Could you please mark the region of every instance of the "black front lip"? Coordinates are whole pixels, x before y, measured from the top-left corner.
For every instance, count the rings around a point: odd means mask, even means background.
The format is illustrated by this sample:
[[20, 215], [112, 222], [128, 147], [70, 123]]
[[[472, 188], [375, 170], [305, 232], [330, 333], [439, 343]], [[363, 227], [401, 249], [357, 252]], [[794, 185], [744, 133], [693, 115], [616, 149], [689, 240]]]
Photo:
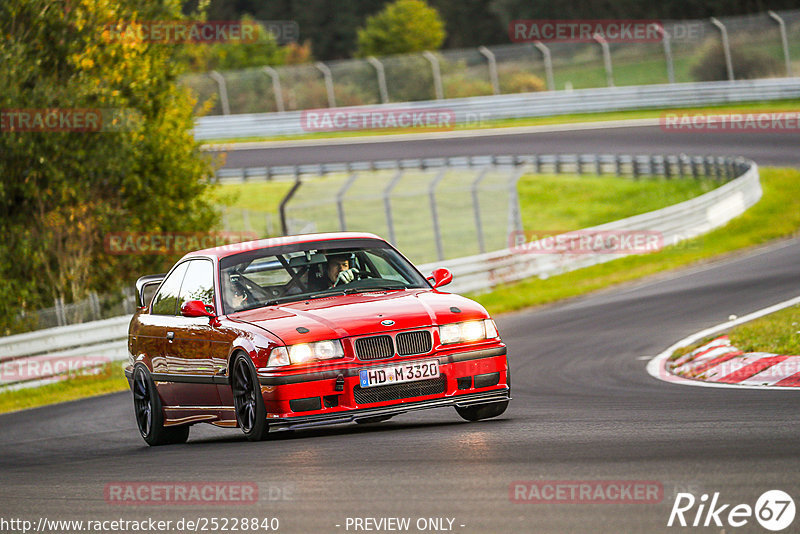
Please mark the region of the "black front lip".
[[442, 398], [413, 402], [406, 402], [398, 405], [370, 408], [360, 408], [345, 412], [339, 412], [327, 414], [319, 414], [307, 416], [287, 417], [267, 421], [271, 431], [296, 430], [328, 425], [350, 423], [360, 419], [388, 416], [396, 416], [407, 412], [442, 407], [463, 407], [511, 400], [510, 387], [497, 390], [465, 394]]

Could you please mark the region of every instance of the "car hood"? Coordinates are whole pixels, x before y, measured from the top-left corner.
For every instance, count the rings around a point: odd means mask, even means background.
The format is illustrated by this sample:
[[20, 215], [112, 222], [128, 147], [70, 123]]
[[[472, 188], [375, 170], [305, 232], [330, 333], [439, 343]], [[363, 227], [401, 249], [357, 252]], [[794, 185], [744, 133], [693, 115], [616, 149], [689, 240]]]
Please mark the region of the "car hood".
[[[489, 317], [484, 308], [473, 301], [458, 295], [428, 290], [396, 290], [343, 295], [300, 301], [239, 312], [228, 316], [232, 319], [249, 323], [265, 329], [281, 339], [286, 345], [320, 340], [364, 335], [417, 328], [447, 323]], [[393, 321], [392, 325], [382, 325], [381, 321]]]

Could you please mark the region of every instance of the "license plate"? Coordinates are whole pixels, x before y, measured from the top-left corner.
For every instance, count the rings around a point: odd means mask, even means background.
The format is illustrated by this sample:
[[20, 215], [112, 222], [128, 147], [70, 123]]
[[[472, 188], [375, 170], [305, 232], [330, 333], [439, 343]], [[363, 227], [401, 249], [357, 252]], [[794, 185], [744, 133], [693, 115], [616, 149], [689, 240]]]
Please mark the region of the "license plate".
[[439, 377], [439, 364], [438, 360], [429, 360], [421, 362], [413, 362], [389, 366], [385, 366], [368, 369], [359, 370], [360, 386], [364, 388], [390, 384], [409, 382]]

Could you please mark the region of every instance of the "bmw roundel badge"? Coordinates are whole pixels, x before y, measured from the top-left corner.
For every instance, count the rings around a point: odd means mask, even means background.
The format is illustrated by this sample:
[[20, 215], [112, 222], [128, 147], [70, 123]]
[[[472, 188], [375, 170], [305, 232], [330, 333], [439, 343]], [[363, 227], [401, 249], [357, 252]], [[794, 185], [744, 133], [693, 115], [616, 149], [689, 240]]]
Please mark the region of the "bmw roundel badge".
[[395, 324], [396, 323], [392, 320], [387, 320], [389, 319], [381, 321], [381, 324], [384, 326], [391, 326]]

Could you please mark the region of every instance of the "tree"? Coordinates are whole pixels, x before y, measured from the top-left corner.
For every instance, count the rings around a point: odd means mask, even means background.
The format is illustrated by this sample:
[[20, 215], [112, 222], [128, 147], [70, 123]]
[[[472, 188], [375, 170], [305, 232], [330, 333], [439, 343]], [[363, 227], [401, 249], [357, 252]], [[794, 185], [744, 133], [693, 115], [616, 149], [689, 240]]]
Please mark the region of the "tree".
[[[107, 291], [131, 284], [142, 272], [161, 272], [176, 258], [160, 256], [113, 256], [103, 251], [104, 236], [117, 232], [174, 232], [209, 231], [217, 218], [205, 195], [214, 168], [193, 137], [193, 102], [188, 92], [178, 86], [180, 45], [109, 39], [108, 24], [120, 21], [181, 20], [179, 1], [103, 0], [6, 0], [0, 3], [0, 70], [0, 111], [3, 121], [0, 131], [0, 234], [0, 333], [7, 330], [18, 312], [52, 305], [55, 296], [70, 300], [83, 298], [88, 290]], [[55, 110], [60, 115], [99, 114], [101, 127], [79, 131], [75, 125], [60, 131], [56, 128], [20, 128], [12, 121], [15, 113], [39, 114]]]
[[358, 31], [358, 56], [364, 57], [419, 52], [440, 48], [446, 36], [443, 22], [437, 11], [429, 6], [422, 0], [397, 0], [379, 13], [368, 18], [366, 26]]

